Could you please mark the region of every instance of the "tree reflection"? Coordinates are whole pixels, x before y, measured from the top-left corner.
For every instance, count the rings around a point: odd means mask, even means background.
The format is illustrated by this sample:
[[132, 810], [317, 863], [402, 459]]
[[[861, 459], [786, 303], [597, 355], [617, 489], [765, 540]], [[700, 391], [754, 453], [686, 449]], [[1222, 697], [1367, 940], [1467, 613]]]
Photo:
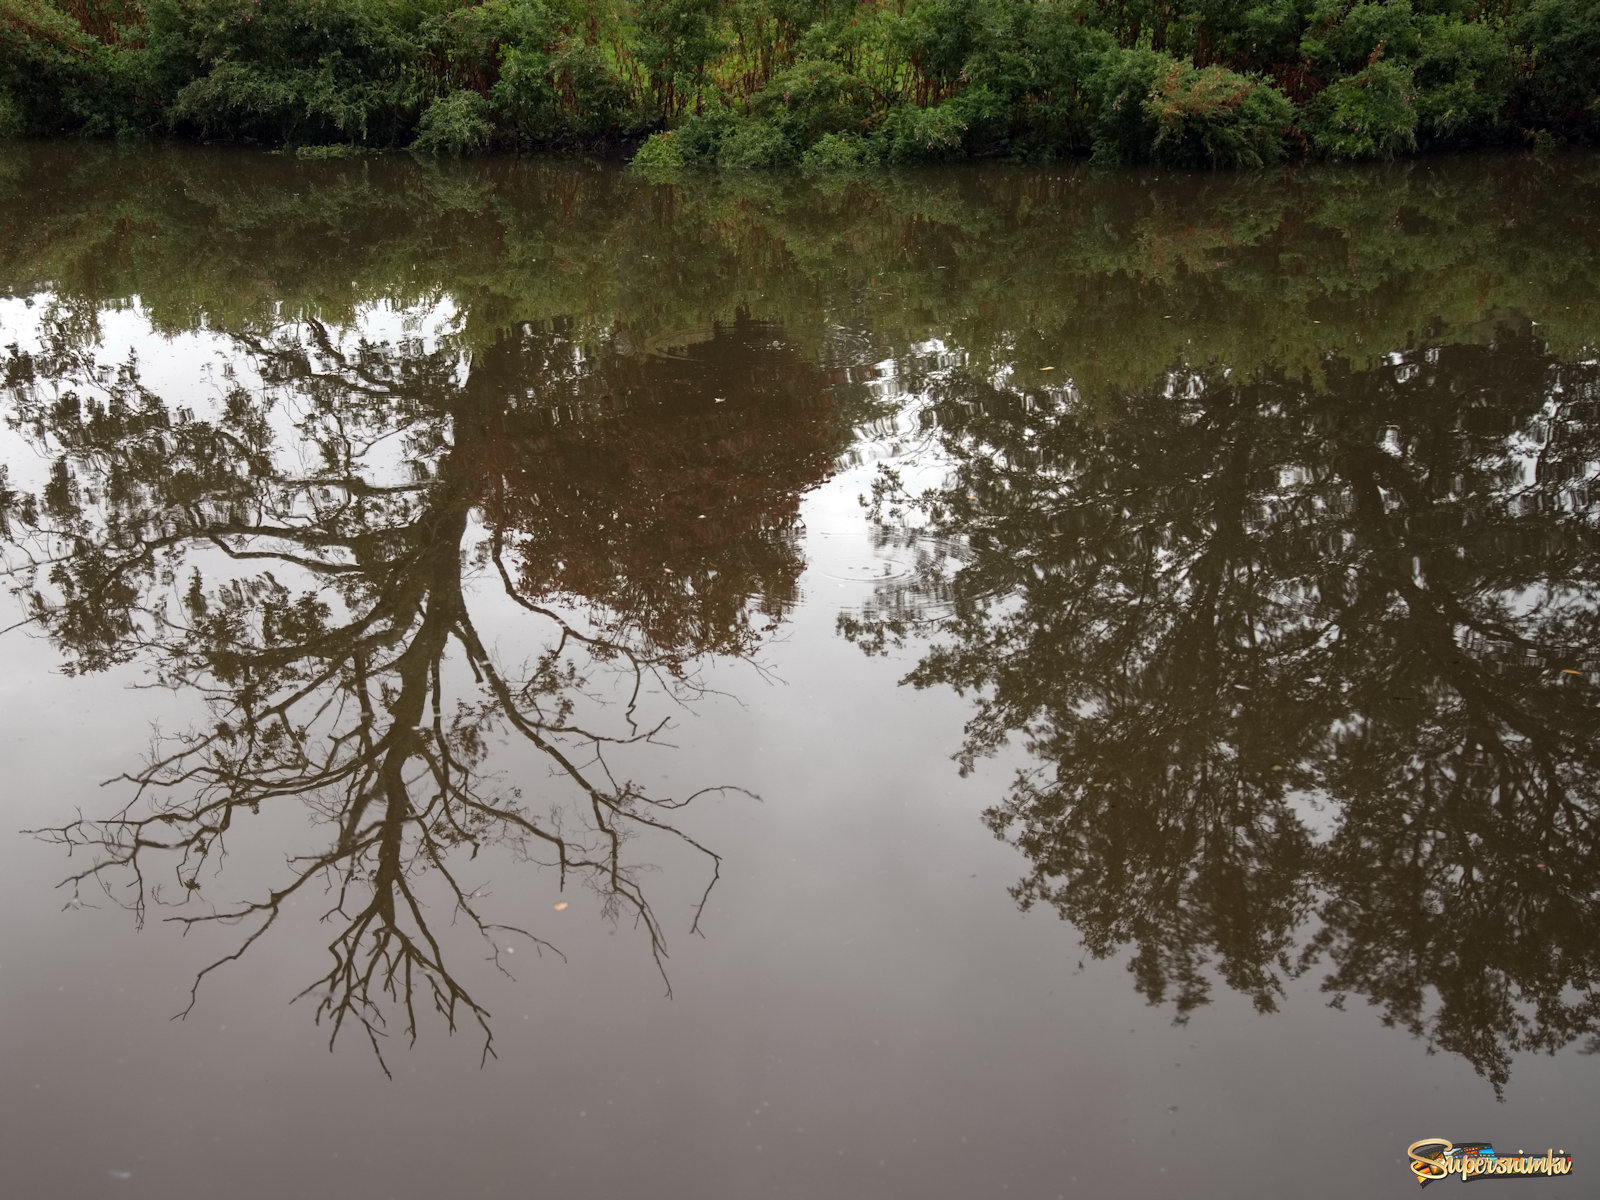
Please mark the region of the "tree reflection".
[[1334, 1001], [1361, 994], [1393, 1022], [1467, 1059], [1500, 1090], [1515, 1052], [1561, 1047], [1600, 1024], [1597, 828], [1600, 637], [1595, 481], [1600, 455], [1600, 370], [1552, 358], [1528, 331], [1502, 331], [1489, 343], [1411, 352], [1364, 371], [1330, 358], [1321, 387], [1278, 378], [1233, 379], [1224, 369], [1174, 371], [1151, 389], [1119, 397], [1114, 418], [1065, 389], [1022, 392], [955, 370], [934, 386], [934, 412], [952, 471], [947, 484], [915, 496], [890, 471], [872, 499], [884, 536], [925, 548], [919, 582], [841, 623], [868, 650], [927, 633], [933, 642], [907, 680], [916, 686], [950, 685], [975, 698], [960, 757], [964, 768], [1018, 734], [1035, 761], [986, 818], [1032, 865], [1013, 893], [1021, 905], [1052, 905], [1101, 957], [1131, 946], [1136, 987], [1184, 1015], [1206, 999], [1210, 971], [1270, 1011], [1289, 979], [1325, 960]]
[[[141, 662], [158, 685], [204, 695], [209, 727], [160, 741], [119, 813], [38, 832], [90, 858], [68, 884], [97, 884], [144, 917], [151, 905], [176, 904], [182, 925], [242, 924], [242, 942], [198, 973], [187, 1013], [207, 975], [248, 952], [299, 898], [327, 890], [328, 972], [305, 989], [335, 1040], [348, 1023], [360, 1027], [383, 1062], [380, 1038], [394, 1021], [414, 1041], [420, 1008], [476, 1026], [493, 1054], [489, 1013], [450, 966], [434, 906], [481, 933], [496, 966], [510, 934], [554, 950], [538, 932], [493, 921], [460, 866], [496, 845], [599, 894], [607, 914], [642, 926], [658, 968], [665, 955], [664, 927], [642, 885], [632, 838], [671, 839], [705, 860], [707, 877], [690, 922], [697, 929], [721, 859], [674, 820], [697, 795], [655, 796], [612, 767], [614, 754], [655, 739], [666, 720], [643, 717], [639, 696], [648, 684], [683, 702], [699, 691], [693, 664], [707, 653], [750, 655], [790, 604], [801, 560], [793, 537], [800, 493], [824, 477], [839, 447], [820, 384], [766, 327], [743, 318], [678, 356], [630, 360], [609, 346], [581, 347], [562, 326], [516, 326], [466, 360], [447, 344], [365, 342], [311, 320], [232, 340], [215, 412], [197, 414], [145, 385], [137, 359], [107, 366], [59, 324], [33, 353], [13, 347], [4, 367], [13, 425], [51, 464], [38, 489], [0, 486], [10, 572], [36, 624], [77, 672]], [[324, 847], [291, 860], [288, 878], [253, 900], [207, 904], [229, 841], [250, 815], [295, 799], [328, 827]], [[485, 578], [538, 624], [525, 666], [505, 665], [481, 630]], [[550, 781], [527, 797], [491, 772], [491, 746], [508, 738], [544, 765]]]

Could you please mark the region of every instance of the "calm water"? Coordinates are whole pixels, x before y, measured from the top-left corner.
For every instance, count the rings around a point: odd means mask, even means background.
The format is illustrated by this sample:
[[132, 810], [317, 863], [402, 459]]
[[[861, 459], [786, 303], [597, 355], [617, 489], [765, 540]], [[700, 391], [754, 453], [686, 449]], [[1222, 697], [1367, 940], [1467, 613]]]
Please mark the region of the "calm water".
[[1600, 1138], [1600, 245], [1600, 159], [1480, 157], [1381, 168], [1217, 177], [969, 169], [813, 185], [771, 177], [654, 184], [594, 165], [296, 161], [252, 154], [63, 146], [0, 153], [0, 525], [6, 583], [0, 702], [7, 832], [0, 839], [0, 1192], [21, 1197], [1106, 1197], [1411, 1195], [1405, 1147], [1429, 1135], [1574, 1154], [1579, 1177], [1533, 1184], [1552, 1195], [1583, 1195]]

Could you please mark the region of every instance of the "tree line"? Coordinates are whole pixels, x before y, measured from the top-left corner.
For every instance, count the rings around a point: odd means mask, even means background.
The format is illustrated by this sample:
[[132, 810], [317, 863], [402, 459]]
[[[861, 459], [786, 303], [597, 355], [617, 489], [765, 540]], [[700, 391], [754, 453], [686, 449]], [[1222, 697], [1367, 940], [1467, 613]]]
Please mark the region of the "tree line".
[[622, 0], [0, 0], [0, 137], [76, 134], [127, 137], [169, 135], [280, 146], [308, 155], [405, 148], [430, 155], [569, 148], [628, 150], [642, 168], [799, 166], [816, 172], [995, 155], [1036, 162], [1085, 155], [1106, 163], [1249, 166], [1296, 158], [1372, 159], [1461, 144], [1591, 141], [1600, 130], [1600, 7], [1588, 0]]

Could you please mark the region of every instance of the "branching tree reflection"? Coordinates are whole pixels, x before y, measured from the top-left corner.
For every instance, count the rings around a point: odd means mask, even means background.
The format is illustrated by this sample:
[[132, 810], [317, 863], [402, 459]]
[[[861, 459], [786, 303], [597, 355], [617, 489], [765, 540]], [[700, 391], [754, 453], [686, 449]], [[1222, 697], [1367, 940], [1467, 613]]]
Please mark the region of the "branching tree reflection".
[[1270, 1010], [1290, 978], [1326, 959], [1328, 991], [1366, 996], [1388, 1020], [1467, 1058], [1500, 1089], [1516, 1051], [1553, 1049], [1595, 1029], [1600, 1012], [1597, 705], [1600, 659], [1596, 469], [1600, 461], [1600, 385], [1594, 365], [1555, 362], [1525, 330], [1489, 343], [1410, 353], [1366, 372], [1329, 360], [1321, 389], [1281, 379], [1232, 380], [1224, 370], [1175, 371], [1149, 391], [1121, 397], [1111, 419], [1067, 389], [1021, 393], [956, 371], [937, 385], [935, 412], [953, 471], [946, 485], [914, 496], [889, 472], [873, 498], [884, 536], [963, 552], [924, 552], [920, 583], [841, 623], [869, 651], [918, 633], [934, 638], [908, 682], [950, 685], [975, 697], [962, 766], [1019, 734], [1036, 760], [986, 818], [1032, 861], [1017, 901], [1053, 905], [1101, 956], [1131, 945], [1137, 988], [1185, 1014], [1207, 997], [1208, 968]]
[[[786, 609], [801, 562], [793, 539], [799, 493], [824, 475], [838, 447], [817, 381], [759, 324], [742, 320], [717, 332], [715, 350], [635, 362], [605, 348], [584, 350], [561, 328], [517, 327], [466, 362], [448, 347], [358, 341], [309, 320], [235, 342], [215, 412], [199, 415], [146, 387], [136, 358], [108, 367], [60, 327], [35, 353], [12, 348], [4, 380], [16, 429], [52, 463], [41, 488], [3, 491], [11, 573], [29, 613], [78, 672], [136, 660], [149, 666], [154, 685], [202, 693], [210, 727], [161, 741], [118, 814], [40, 832], [90, 859], [68, 882], [99, 885], [143, 917], [151, 905], [177, 903], [182, 925], [239, 924], [248, 931], [237, 948], [199, 972], [189, 1007], [207, 975], [248, 952], [299, 898], [327, 889], [328, 972], [305, 989], [336, 1039], [348, 1023], [361, 1027], [377, 1054], [393, 1008], [406, 1038], [416, 1038], [419, 1007], [476, 1026], [493, 1054], [488, 1012], [448, 964], [434, 909], [443, 904], [482, 936], [497, 966], [508, 934], [554, 950], [537, 932], [493, 922], [459, 866], [490, 845], [556, 869], [562, 886], [589, 886], [610, 915], [642, 926], [658, 968], [665, 954], [665, 928], [641, 885], [631, 838], [670, 838], [703, 858], [709, 869], [690, 924], [696, 930], [721, 860], [673, 819], [695, 796], [655, 796], [611, 767], [613, 751], [654, 740], [666, 720], [641, 716], [639, 697], [647, 683], [683, 702], [699, 689], [693, 662], [708, 652], [749, 655]], [[256, 899], [210, 906], [205, 899], [238, 823], [289, 798], [309, 805], [331, 832], [324, 847], [291, 860], [288, 880]], [[499, 587], [538, 628], [526, 664], [508, 667], [492, 654], [471, 600], [475, 573]], [[544, 764], [550, 782], [528, 797], [490, 771], [490, 746], [509, 737]], [[691, 465], [702, 503], [691, 521], [665, 481]]]

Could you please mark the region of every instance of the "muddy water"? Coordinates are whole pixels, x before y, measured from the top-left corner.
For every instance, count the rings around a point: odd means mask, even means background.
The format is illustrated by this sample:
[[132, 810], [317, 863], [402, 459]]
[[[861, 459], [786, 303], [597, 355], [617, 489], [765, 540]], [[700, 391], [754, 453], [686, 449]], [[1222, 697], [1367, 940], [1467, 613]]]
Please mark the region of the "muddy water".
[[[0, 948], [0, 1173], [15, 1196], [1353, 1196], [1413, 1190], [1405, 1148], [1424, 1136], [1571, 1153], [1583, 1177], [1600, 1108], [1600, 604], [1600, 248], [1594, 156], [1472, 157], [1367, 169], [1217, 177], [978, 169], [807, 183], [788, 177], [652, 182], [592, 164], [319, 162], [211, 151], [32, 146], [0, 154], [0, 508], [7, 587], [0, 698], [6, 773]], [[1530, 1185], [1577, 1196], [1580, 1178]]]

